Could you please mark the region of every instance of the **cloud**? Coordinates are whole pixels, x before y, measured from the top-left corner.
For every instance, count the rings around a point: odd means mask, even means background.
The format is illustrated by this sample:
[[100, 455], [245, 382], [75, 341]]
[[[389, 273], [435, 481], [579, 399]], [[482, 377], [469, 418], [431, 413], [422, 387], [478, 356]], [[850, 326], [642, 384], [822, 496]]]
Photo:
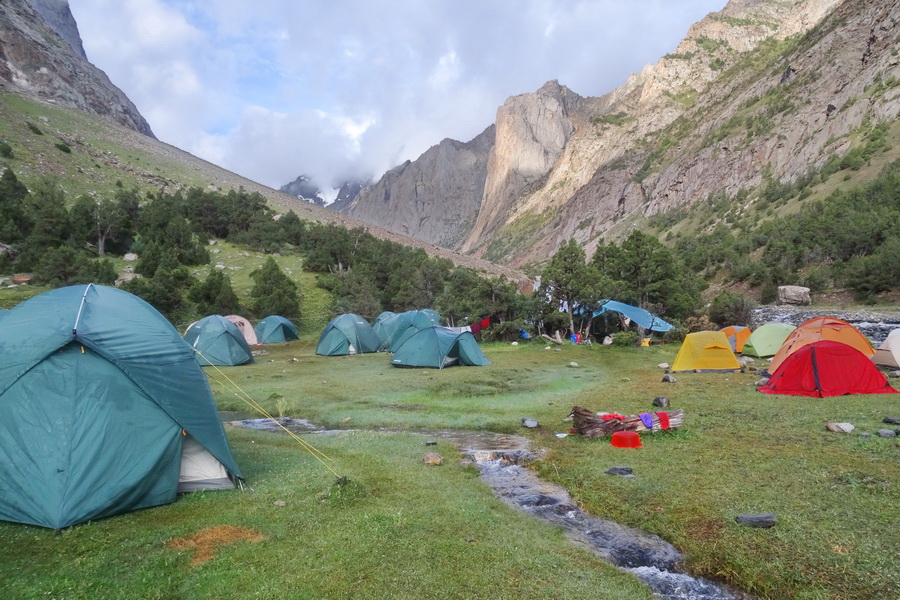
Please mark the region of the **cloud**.
[[377, 176], [404, 160], [413, 159], [446, 137], [468, 141], [493, 122], [496, 110], [509, 96], [533, 91], [554, 78], [582, 95], [603, 95], [623, 83], [628, 74], [674, 49], [692, 23], [723, 6], [726, 0], [645, 0], [637, 4], [610, 0], [555, 2], [551, 0], [430, 0], [335, 0], [327, 3], [286, 0], [216, 0], [70, 0], [89, 57], [134, 101], [159, 138], [266, 185], [277, 187], [305, 173], [325, 187], [348, 175]]

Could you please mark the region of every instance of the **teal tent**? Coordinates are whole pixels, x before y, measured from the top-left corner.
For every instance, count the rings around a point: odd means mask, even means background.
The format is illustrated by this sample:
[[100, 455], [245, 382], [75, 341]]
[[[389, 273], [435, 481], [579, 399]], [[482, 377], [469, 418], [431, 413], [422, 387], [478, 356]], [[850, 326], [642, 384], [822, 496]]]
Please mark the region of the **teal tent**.
[[414, 334], [421, 330], [440, 326], [440, 318], [437, 312], [430, 309], [423, 309], [416, 311], [409, 311], [405, 313], [401, 313], [402, 320], [398, 323], [390, 339], [389, 348], [390, 352], [396, 352], [401, 345]]
[[455, 365], [474, 366], [484, 366], [490, 364], [478, 345], [474, 335], [470, 332], [464, 332], [458, 333], [450, 329], [442, 327], [430, 327], [418, 331], [411, 335], [397, 350], [392, 357], [391, 364], [398, 367], [423, 367], [442, 368]]
[[299, 339], [299, 333], [296, 326], [289, 320], [281, 316], [273, 315], [262, 320], [256, 325], [255, 330], [259, 344], [281, 343], [286, 341]]
[[196, 352], [195, 358], [201, 366], [235, 366], [253, 362], [253, 356], [245, 337], [234, 323], [220, 315], [210, 315], [190, 325], [184, 335], [184, 339]]
[[26, 300], [4, 316], [0, 340], [0, 432], [0, 519], [59, 529], [74, 524], [174, 501], [179, 490], [231, 487], [240, 474], [229, 447], [205, 374], [195, 360], [191, 349], [162, 315], [141, 299], [118, 289], [90, 284], [56, 289]]
[[376, 317], [376, 319], [372, 322], [372, 326], [381, 343], [379, 350], [387, 350], [390, 345], [390, 337], [396, 329], [399, 323], [397, 314], [391, 311], [384, 311]]
[[355, 314], [349, 313], [340, 315], [329, 322], [324, 329], [317, 344], [316, 355], [331, 356], [377, 352], [381, 345], [379, 338], [366, 320]]

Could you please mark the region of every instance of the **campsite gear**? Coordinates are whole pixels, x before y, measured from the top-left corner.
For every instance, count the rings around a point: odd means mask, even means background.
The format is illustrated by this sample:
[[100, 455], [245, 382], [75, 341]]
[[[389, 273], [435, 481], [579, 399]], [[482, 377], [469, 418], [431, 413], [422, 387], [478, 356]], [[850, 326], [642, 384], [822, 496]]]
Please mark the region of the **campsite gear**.
[[471, 332], [464, 332], [458, 333], [442, 327], [430, 327], [414, 333], [397, 349], [391, 360], [391, 365], [398, 367], [421, 367], [442, 368], [455, 365], [474, 366], [485, 366], [491, 363], [482, 352]]
[[[598, 308], [592, 312], [592, 318], [599, 316], [607, 312], [617, 312], [625, 318], [636, 323], [641, 327], [649, 331], [656, 331], [661, 333], [671, 329], [672, 325], [661, 318], [641, 308], [611, 300], [601, 300]], [[584, 312], [584, 308], [579, 308], [577, 312]]]
[[244, 337], [249, 346], [258, 345], [259, 343], [254, 329], [249, 320], [237, 315], [228, 315], [224, 317], [235, 324], [235, 325]]
[[337, 316], [326, 325], [317, 343], [316, 354], [326, 356], [350, 355], [360, 353], [368, 353], [377, 352], [381, 346], [381, 342], [368, 322], [358, 315], [348, 313]]
[[818, 317], [804, 322], [791, 332], [781, 347], [775, 355], [768, 369], [769, 373], [774, 373], [788, 356], [805, 345], [821, 340], [827, 340], [845, 343], [855, 348], [869, 358], [876, 352], [863, 335], [851, 325], [843, 320], [832, 317]]
[[826, 397], [850, 394], [867, 394], [898, 393], [891, 387], [883, 373], [860, 351], [844, 343], [827, 340], [819, 340], [802, 346], [787, 357], [773, 374], [767, 384], [758, 388], [760, 392], [768, 394], [800, 395], [815, 397]]
[[0, 519], [56, 529], [137, 509], [173, 502], [179, 490], [233, 488], [233, 480], [241, 476], [230, 450], [205, 374], [195, 360], [193, 352], [167, 320], [150, 305], [126, 291], [90, 284], [55, 289], [24, 301], [3, 317], [0, 346], [4, 359], [0, 365], [0, 503]]
[[662, 430], [667, 430], [671, 427], [670, 422], [669, 413], [665, 411], [657, 411], [656, 414], [659, 420], [659, 425]]
[[744, 344], [741, 353], [745, 356], [765, 357], [774, 356], [782, 345], [788, 336], [795, 328], [794, 326], [786, 323], [772, 322], [764, 324], [752, 332], [750, 336]]
[[672, 365], [672, 372], [694, 371], [707, 372], [728, 372], [740, 369], [740, 365], [724, 333], [717, 331], [702, 331], [694, 333], [687, 334]]
[[895, 368], [900, 368], [900, 329], [894, 329], [889, 334], [876, 351], [872, 358], [873, 363], [880, 366]]
[[233, 322], [220, 315], [210, 315], [190, 325], [184, 335], [184, 340], [196, 350], [195, 358], [201, 366], [236, 366], [253, 362], [253, 356], [244, 336]]
[[653, 420], [652, 416], [648, 413], [640, 413], [639, 416], [644, 426], [650, 430], [653, 426]]
[[744, 346], [747, 340], [751, 335], [751, 331], [748, 327], [738, 326], [729, 326], [721, 329], [721, 332], [725, 334], [734, 353], [741, 353]]
[[569, 414], [573, 421], [573, 431], [584, 437], [603, 437], [617, 431], [630, 431], [643, 432], [652, 430], [674, 428], [681, 426], [684, 421], [683, 409], [676, 409], [665, 412], [658, 412], [651, 415], [653, 423], [651, 427], [646, 426], [640, 416], [633, 415], [620, 419], [612, 419], [606, 420], [601, 416], [584, 407], [574, 406]]
[[255, 330], [259, 344], [281, 343], [299, 339], [299, 333], [297, 327], [289, 320], [283, 317], [276, 315], [271, 315], [262, 320], [256, 325]]
[[635, 448], [642, 447], [640, 437], [635, 431], [615, 431], [611, 437], [611, 445], [618, 448]]

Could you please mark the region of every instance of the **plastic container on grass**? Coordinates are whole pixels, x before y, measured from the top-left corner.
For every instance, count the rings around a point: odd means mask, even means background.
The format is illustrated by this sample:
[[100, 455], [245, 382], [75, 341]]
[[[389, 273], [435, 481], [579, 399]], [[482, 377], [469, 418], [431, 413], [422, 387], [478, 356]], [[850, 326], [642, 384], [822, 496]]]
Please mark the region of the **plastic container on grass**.
[[611, 441], [611, 445], [618, 448], [638, 448], [642, 446], [639, 434], [633, 431], [617, 431], [612, 434]]

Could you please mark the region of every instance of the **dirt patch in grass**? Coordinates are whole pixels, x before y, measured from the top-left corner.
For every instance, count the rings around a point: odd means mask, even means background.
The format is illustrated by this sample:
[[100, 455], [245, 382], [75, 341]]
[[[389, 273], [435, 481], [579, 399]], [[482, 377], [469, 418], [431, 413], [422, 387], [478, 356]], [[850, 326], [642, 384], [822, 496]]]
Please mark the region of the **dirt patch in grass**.
[[169, 548], [193, 550], [193, 556], [191, 560], [191, 566], [196, 567], [215, 557], [220, 547], [224, 545], [242, 541], [256, 542], [266, 538], [262, 534], [252, 529], [228, 525], [202, 529], [192, 536], [172, 539], [165, 546]]

